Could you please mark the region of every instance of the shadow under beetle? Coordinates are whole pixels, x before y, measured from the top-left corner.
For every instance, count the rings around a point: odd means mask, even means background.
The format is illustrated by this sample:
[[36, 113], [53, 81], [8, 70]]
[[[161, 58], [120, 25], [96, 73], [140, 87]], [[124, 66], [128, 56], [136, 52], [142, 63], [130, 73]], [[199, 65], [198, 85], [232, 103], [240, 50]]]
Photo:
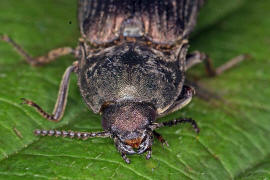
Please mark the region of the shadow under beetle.
[[153, 137], [157, 138], [163, 144], [167, 144], [161, 135], [154, 130], [164, 126], [171, 126], [181, 123], [190, 123], [198, 134], [199, 129], [195, 121], [189, 118], [182, 118], [166, 122], [156, 123], [157, 118], [180, 109], [190, 102], [194, 93], [194, 89], [185, 84], [185, 71], [197, 63], [205, 61], [207, 72], [211, 75], [217, 75], [244, 59], [241, 55], [215, 70], [211, 66], [210, 59], [203, 53], [196, 51], [187, 55], [188, 43], [187, 39], [195, 24], [199, 8], [203, 5], [203, 0], [148, 0], [144, 1], [134, 0], [125, 0], [121, 1], [113, 0], [78, 0], [78, 18], [82, 37], [79, 40], [79, 44], [76, 48], [64, 47], [52, 50], [47, 55], [33, 58], [9, 37], [5, 35], [1, 39], [9, 43], [33, 66], [39, 66], [50, 62], [61, 56], [72, 53], [77, 60], [72, 65], [68, 67], [63, 75], [56, 104], [52, 114], [47, 113], [38, 105], [32, 101], [23, 98], [24, 103], [34, 107], [44, 118], [57, 122], [62, 118], [67, 101], [69, 79], [72, 72], [77, 73], [79, 89], [84, 100], [91, 110], [102, 115], [102, 125], [104, 132], [81, 132], [50, 130], [35, 130], [36, 135], [62, 136], [71, 138], [75, 137], [85, 139], [92, 137], [109, 137], [113, 139], [117, 148], [125, 162], [130, 163], [126, 155], [147, 153], [146, 158], [151, 158]]

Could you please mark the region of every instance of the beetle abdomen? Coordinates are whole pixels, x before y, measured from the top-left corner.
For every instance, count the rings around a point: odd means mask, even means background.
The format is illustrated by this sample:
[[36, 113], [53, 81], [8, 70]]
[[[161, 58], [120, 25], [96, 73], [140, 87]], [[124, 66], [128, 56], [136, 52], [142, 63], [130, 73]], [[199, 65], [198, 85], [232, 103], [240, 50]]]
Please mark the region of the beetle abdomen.
[[79, 79], [79, 84], [84, 100], [96, 114], [104, 103], [112, 101], [131, 100], [135, 102], [147, 102], [151, 103], [160, 111], [166, 110], [167, 107], [172, 104], [180, 92], [177, 92], [182, 89], [178, 87], [183, 85], [183, 74], [180, 70], [178, 61], [169, 62], [164, 60], [161, 56], [156, 55], [150, 48], [132, 43], [127, 43], [120, 46], [116, 46], [104, 51], [98, 55], [88, 58], [84, 67], [80, 70]]
[[78, 14], [81, 33], [89, 42], [97, 44], [104, 44], [109, 43], [120, 37], [120, 35], [133, 37], [144, 36], [154, 43], [163, 44], [172, 44], [181, 39], [186, 37], [190, 32], [192, 30], [195, 23], [198, 9], [203, 0], [142, 0], [79, 0]]

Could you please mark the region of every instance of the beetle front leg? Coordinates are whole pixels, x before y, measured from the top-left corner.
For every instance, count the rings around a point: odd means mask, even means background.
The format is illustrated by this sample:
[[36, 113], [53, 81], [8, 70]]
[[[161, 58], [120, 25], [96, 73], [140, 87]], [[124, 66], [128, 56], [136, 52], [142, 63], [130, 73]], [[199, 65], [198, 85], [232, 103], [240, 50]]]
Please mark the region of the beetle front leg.
[[154, 136], [155, 136], [164, 147], [165, 144], [168, 148], [169, 146], [169, 145], [165, 139], [163, 138], [161, 134], [155, 131], [153, 131]]
[[244, 60], [248, 58], [249, 58], [249, 56], [245, 54], [237, 56], [232, 59], [228, 61], [224, 64], [215, 69], [213, 66], [212, 61], [209, 56], [208, 56], [204, 53], [197, 51], [195, 51], [187, 55], [186, 66], [186, 70], [190, 69], [193, 66], [199, 63], [204, 62], [207, 74], [210, 76], [215, 76], [219, 75], [235, 66]]
[[194, 120], [190, 118], [178, 118], [180, 119], [176, 119], [171, 121], [169, 121], [158, 123], [153, 123], [155, 124], [151, 125], [151, 128], [154, 132], [154, 130], [162, 127], [169, 126], [169, 127], [174, 126], [178, 124], [185, 123], [190, 123], [197, 134], [201, 131], [200, 130], [195, 120]]
[[126, 163], [129, 164], [130, 164], [130, 160], [129, 159], [125, 153], [121, 153], [120, 151], [121, 155], [121, 156]]
[[126, 154], [127, 153], [124, 153], [121, 149], [121, 145], [119, 141], [117, 141], [119, 140], [115, 138], [114, 140], [115, 144], [116, 147], [118, 151], [121, 155], [122, 159], [128, 164], [130, 164], [130, 161]]
[[147, 150], [146, 159], [149, 160], [151, 158], [152, 154], [152, 148], [151, 147]]
[[[125, 152], [122, 150], [126, 148], [122, 146], [124, 146], [125, 145], [120, 142], [118, 138], [114, 137], [113, 140], [114, 138], [114, 142], [117, 150], [121, 155], [122, 159], [128, 164], [130, 164], [130, 160], [127, 156], [127, 152]], [[128, 152], [129, 150], [126, 149]], [[133, 154], [136, 152], [131, 153]]]
[[57, 58], [61, 56], [64, 56], [75, 52], [75, 50], [70, 47], [66, 47], [58, 48], [52, 50], [47, 53], [46, 55], [37, 57], [33, 57], [27, 53], [24, 49], [9, 37], [7, 35], [3, 35], [0, 39], [8, 43], [15, 48], [15, 49], [30, 65], [35, 66], [40, 66], [48, 63], [53, 61]]
[[38, 105], [35, 102], [22, 98], [23, 102], [23, 104], [26, 104], [35, 108], [42, 116], [48, 120], [54, 121], [57, 122], [61, 119], [64, 113], [66, 105], [68, 92], [69, 84], [70, 74], [76, 70], [77, 66], [77, 60], [73, 65], [68, 67], [65, 72], [62, 78], [62, 79], [59, 90], [57, 99], [54, 110], [52, 114], [50, 114], [45, 111]]

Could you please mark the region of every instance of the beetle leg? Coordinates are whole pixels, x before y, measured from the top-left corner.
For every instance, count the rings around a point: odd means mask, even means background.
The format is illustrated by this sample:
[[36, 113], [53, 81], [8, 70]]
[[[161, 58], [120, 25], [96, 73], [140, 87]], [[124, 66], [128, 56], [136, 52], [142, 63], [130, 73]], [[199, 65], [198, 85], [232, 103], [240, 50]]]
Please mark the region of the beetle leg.
[[169, 113], [171, 113], [178, 110], [183, 108], [185, 106], [192, 100], [192, 96], [195, 94], [195, 89], [190, 86], [185, 85], [182, 87], [182, 91], [181, 93], [177, 99], [166, 111], [161, 114], [160, 113], [160, 117]]
[[126, 163], [129, 164], [130, 164], [130, 160], [129, 159], [126, 155], [127, 154], [121, 153], [121, 156]]
[[193, 53], [187, 55], [186, 66], [186, 70], [190, 69], [193, 66], [199, 63], [204, 62], [207, 74], [210, 76], [216, 76], [221, 74], [229, 69], [230, 69], [249, 57], [249, 56], [245, 54], [235, 57], [224, 64], [217, 68], [214, 68], [212, 64], [212, 61], [209, 56], [208, 56], [204, 53], [198, 51], [194, 51]]
[[190, 118], [181, 118], [177, 119], [174, 120], [170, 121], [169, 121], [158, 123], [156, 123], [150, 126], [152, 127], [149, 127], [153, 130], [166, 126], [170, 126], [168, 127], [174, 126], [178, 124], [185, 123], [190, 123], [194, 129], [196, 133], [199, 133], [200, 130], [195, 120], [194, 120]]
[[242, 54], [242, 55], [237, 56], [233, 58], [217, 68], [216, 68], [215, 72], [217, 73], [214, 75], [219, 75], [235, 66], [241, 62], [246, 59], [249, 59], [250, 57], [250, 56], [246, 54]]
[[62, 78], [62, 79], [59, 90], [57, 100], [55, 105], [54, 110], [52, 114], [50, 114], [46, 112], [38, 105], [35, 102], [22, 98], [23, 102], [23, 104], [26, 104], [33, 107], [45, 118], [52, 121], [58, 122], [62, 117], [63, 116], [66, 105], [68, 92], [70, 75], [77, 67], [77, 63], [75, 62], [73, 65], [68, 67], [65, 72]]
[[38, 66], [43, 65], [55, 60], [57, 58], [61, 56], [64, 56], [69, 54], [74, 53], [74, 49], [70, 48], [72, 47], [67, 47], [57, 48], [50, 51], [46, 54], [47, 55], [37, 57], [33, 57], [27, 53], [24, 49], [9, 37], [7, 35], [3, 35], [0, 39], [1, 39], [6, 42], [13, 46], [18, 53], [31, 65], [34, 66]]
[[89, 138], [97, 137], [108, 138], [106, 137], [111, 137], [111, 133], [106, 131], [96, 132], [78, 132], [61, 130], [40, 130], [38, 129], [34, 131], [35, 135], [40, 136], [54, 136], [58, 137], [59, 136], [71, 138], [75, 138], [74, 137], [85, 140]]
[[123, 152], [121, 148], [122, 145], [121, 144], [119, 140], [115, 137], [114, 138], [114, 142], [116, 147], [118, 151], [121, 155], [122, 159], [128, 164], [130, 164], [130, 161], [126, 154], [126, 153]]
[[146, 158], [148, 161], [151, 157], [152, 153], [152, 148], [150, 148], [152, 147], [148, 148], [146, 156]]
[[161, 134], [155, 131], [153, 131], [154, 136], [155, 136], [164, 147], [165, 144], [168, 148], [169, 146], [169, 145], [165, 139], [163, 138]]

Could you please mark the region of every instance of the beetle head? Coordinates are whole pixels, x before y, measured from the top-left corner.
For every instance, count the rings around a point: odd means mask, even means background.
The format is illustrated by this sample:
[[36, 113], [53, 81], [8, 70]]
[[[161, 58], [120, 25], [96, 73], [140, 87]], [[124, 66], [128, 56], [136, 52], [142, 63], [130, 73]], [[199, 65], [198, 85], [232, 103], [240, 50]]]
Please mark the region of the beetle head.
[[103, 108], [102, 112], [103, 114], [102, 124], [104, 129], [111, 132], [113, 136], [116, 145], [119, 151], [126, 154], [140, 154], [151, 148], [153, 139], [152, 131], [148, 126], [153, 123], [156, 118], [156, 111], [154, 107], [148, 103], [140, 102], [129, 102], [125, 101], [120, 103], [112, 103]]

